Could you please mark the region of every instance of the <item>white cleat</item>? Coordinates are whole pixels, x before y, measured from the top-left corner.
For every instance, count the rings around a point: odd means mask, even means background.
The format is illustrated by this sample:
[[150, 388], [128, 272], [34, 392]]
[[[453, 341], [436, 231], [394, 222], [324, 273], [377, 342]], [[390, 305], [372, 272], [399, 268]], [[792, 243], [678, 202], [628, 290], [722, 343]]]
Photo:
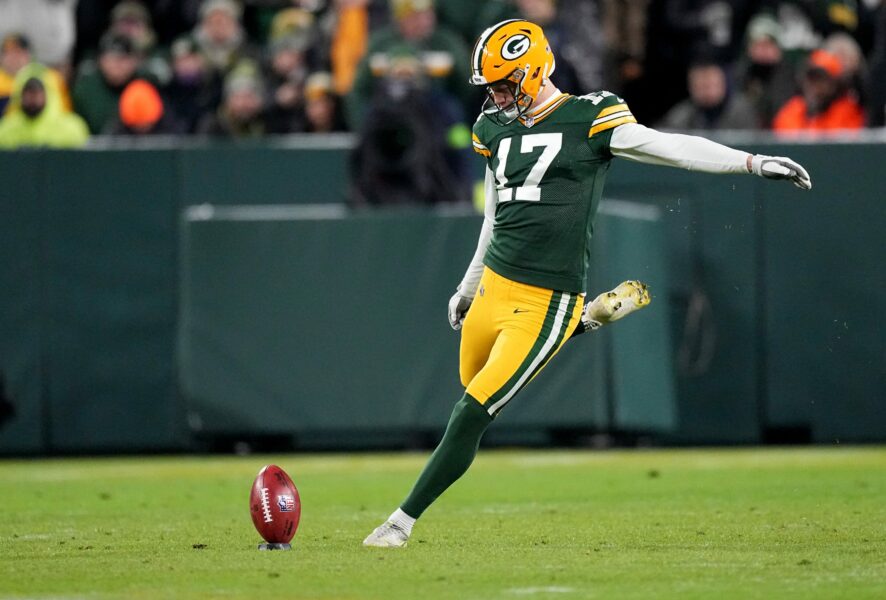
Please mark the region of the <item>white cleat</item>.
[[391, 521], [387, 521], [378, 527], [368, 536], [363, 540], [363, 545], [367, 547], [379, 547], [383, 548], [404, 547], [407, 545], [409, 535], [404, 530]]
[[639, 281], [630, 280], [622, 283], [612, 290], [598, 295], [592, 302], [585, 306], [582, 316], [582, 321], [588, 329], [596, 329], [604, 325], [618, 320], [649, 305], [651, 301], [647, 285]]

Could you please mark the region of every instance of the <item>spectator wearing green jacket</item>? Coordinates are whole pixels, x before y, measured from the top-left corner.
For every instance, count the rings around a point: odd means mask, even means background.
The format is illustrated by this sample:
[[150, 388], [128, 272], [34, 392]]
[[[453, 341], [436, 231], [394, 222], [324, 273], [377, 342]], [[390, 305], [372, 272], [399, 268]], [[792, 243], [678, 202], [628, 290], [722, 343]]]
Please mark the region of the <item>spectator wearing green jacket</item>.
[[433, 0], [390, 0], [395, 25], [378, 31], [370, 38], [367, 51], [358, 68], [353, 89], [346, 102], [347, 118], [352, 130], [358, 129], [365, 116], [379, 85], [389, 77], [396, 64], [398, 57], [408, 53], [418, 58], [429, 85], [460, 102], [464, 111], [470, 109], [469, 115], [476, 111], [475, 92], [468, 83], [469, 50], [459, 36], [448, 28], [437, 24]]
[[100, 134], [117, 120], [119, 99], [126, 86], [137, 77], [143, 58], [129, 38], [108, 32], [101, 40], [98, 60], [87, 60], [80, 66], [78, 75], [75, 81], [72, 94], [75, 111], [84, 117], [92, 134]]
[[63, 111], [60, 92], [50, 70], [42, 65], [33, 63], [20, 70], [16, 77], [8, 113], [0, 121], [0, 149], [13, 149], [21, 147], [39, 147], [68, 148], [79, 147], [85, 144], [89, 137], [88, 128], [82, 118], [75, 114]]

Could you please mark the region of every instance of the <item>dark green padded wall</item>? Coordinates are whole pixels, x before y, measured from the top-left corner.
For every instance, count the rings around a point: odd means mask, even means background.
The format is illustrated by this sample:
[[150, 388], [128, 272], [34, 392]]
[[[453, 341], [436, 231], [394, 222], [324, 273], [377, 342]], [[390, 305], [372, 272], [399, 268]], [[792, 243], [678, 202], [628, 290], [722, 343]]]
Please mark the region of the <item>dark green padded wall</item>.
[[[175, 433], [181, 420], [175, 402], [174, 332], [177, 296], [176, 223], [178, 210], [174, 153], [158, 151], [99, 153], [67, 152], [57, 157], [64, 168], [46, 170], [43, 186], [48, 200], [44, 221], [47, 242], [44, 260], [47, 269], [49, 316], [46, 350], [49, 404], [52, 417], [48, 440], [54, 450], [141, 448], [169, 448], [180, 442]], [[94, 168], [99, 157], [101, 169]]]
[[856, 439], [881, 440], [886, 432], [886, 235], [886, 145], [860, 145], [823, 151], [811, 146], [778, 149], [796, 155], [814, 174], [814, 194], [784, 194], [767, 186], [760, 191], [764, 207], [764, 233], [760, 249], [765, 254], [766, 366], [766, 420], [773, 427], [811, 427], [814, 440], [825, 442]]
[[16, 418], [0, 428], [0, 452], [35, 452], [44, 449], [44, 430], [46, 419], [44, 386], [46, 382], [45, 353], [45, 337], [48, 333], [47, 325], [41, 317], [46, 313], [46, 273], [44, 255], [43, 215], [45, 211], [42, 191], [45, 153], [19, 153], [13, 161], [0, 152], [0, 202], [0, 370], [5, 375], [7, 391], [13, 400], [17, 411]]
[[194, 147], [176, 155], [180, 164], [178, 185], [183, 205], [210, 203], [215, 204], [259, 204], [326, 203], [345, 202], [348, 178], [347, 163], [348, 151], [335, 147], [291, 148], [279, 143], [275, 146], [255, 145], [216, 147]]
[[759, 440], [758, 407], [755, 400], [757, 383], [755, 311], [756, 277], [755, 254], [755, 178], [715, 176], [629, 163], [622, 161], [613, 165], [607, 196], [654, 204], [661, 209], [666, 233], [662, 258], [670, 265], [672, 284], [665, 290], [655, 290], [658, 309], [668, 311], [671, 319], [680, 428], [673, 440], [683, 442], [749, 443]]
[[[286, 204], [339, 202], [345, 194], [347, 152], [339, 146], [301, 149], [287, 142], [269, 146], [184, 147], [178, 149], [0, 153], [0, 358], [0, 365], [18, 409], [18, 417], [0, 429], [0, 452], [180, 448], [188, 445], [186, 418], [177, 390], [174, 335], [178, 316], [179, 214], [190, 204]], [[810, 193], [749, 177], [715, 177], [615, 161], [606, 197], [653, 204], [662, 210], [663, 251], [653, 258], [667, 265], [669, 285], [654, 288], [654, 309], [667, 312], [678, 403], [678, 430], [672, 441], [745, 443], [775, 438], [772, 431], [797, 429], [822, 442], [879, 440], [886, 429], [883, 242], [886, 144], [756, 145], [755, 151], [794, 156], [809, 167], [816, 185]], [[619, 325], [617, 336], [582, 341], [596, 370], [625, 339], [652, 334], [637, 321]], [[452, 284], [427, 273], [431, 288], [414, 314], [441, 314]], [[454, 276], [473, 249], [475, 231], [460, 232], [447, 242], [464, 249], [462, 258], [451, 263]], [[631, 254], [614, 227], [601, 229], [602, 250]], [[563, 394], [579, 384], [557, 373], [559, 360], [543, 376]], [[633, 417], [596, 404], [587, 413], [599, 421], [621, 418], [626, 428]], [[601, 285], [612, 285], [620, 274], [594, 273]], [[412, 219], [435, 221], [435, 215], [411, 215]], [[377, 293], [353, 286], [351, 295]], [[603, 254], [596, 261], [602, 270], [609, 259]]]
[[[477, 217], [381, 214], [326, 220], [229, 220], [227, 211], [219, 209], [214, 220], [192, 220], [186, 230], [182, 256], [181, 375], [192, 423], [199, 424], [198, 433], [301, 433], [326, 430], [442, 429], [453, 404], [462, 394], [458, 373], [458, 335], [448, 326], [445, 307], [471, 256], [481, 221]], [[618, 333], [588, 334], [567, 344], [562, 353], [504, 412], [501, 427], [532, 429], [617, 429], [648, 432], [673, 430], [675, 423], [667, 323], [663, 313], [648, 311]], [[667, 287], [666, 266], [656, 255], [663, 238], [657, 220], [636, 221], [605, 215], [599, 220], [624, 242], [624, 252], [608, 252], [594, 284], [611, 286], [641, 269], [652, 286]], [[606, 390], [605, 361], [610, 360], [613, 388]], [[610, 396], [616, 412], [606, 414]]]

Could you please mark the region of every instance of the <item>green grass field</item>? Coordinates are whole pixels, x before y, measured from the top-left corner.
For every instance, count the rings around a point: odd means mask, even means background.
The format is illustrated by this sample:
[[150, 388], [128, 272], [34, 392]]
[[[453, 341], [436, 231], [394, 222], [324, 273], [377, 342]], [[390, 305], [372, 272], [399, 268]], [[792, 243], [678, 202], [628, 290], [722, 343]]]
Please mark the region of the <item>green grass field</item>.
[[[744, 598], [886, 598], [886, 448], [837, 448], [831, 449], [620, 451], [483, 451], [473, 467], [419, 522], [407, 549], [395, 550], [363, 549], [359, 542], [400, 502], [424, 462], [425, 454], [310, 455], [189, 458], [182, 457], [30, 461], [0, 461], [0, 597], [251, 598], [401, 598], [405, 599], [634, 598]], [[254, 475], [267, 461], [279, 464], [293, 476], [303, 500], [302, 523], [291, 552], [259, 552], [248, 510], [248, 494]]]

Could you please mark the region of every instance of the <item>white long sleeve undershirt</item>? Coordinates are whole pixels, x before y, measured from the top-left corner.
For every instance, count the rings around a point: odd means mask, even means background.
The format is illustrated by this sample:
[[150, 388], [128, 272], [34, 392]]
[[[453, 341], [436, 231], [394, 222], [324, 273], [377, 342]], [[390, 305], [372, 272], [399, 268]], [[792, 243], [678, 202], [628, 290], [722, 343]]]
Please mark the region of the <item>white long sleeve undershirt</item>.
[[497, 202], [497, 191], [492, 171], [487, 167], [485, 172], [484, 193], [485, 200], [484, 209], [484, 219], [480, 233], [476, 251], [458, 288], [461, 295], [468, 298], [473, 298], [479, 285], [484, 266], [483, 261], [487, 248], [492, 236]]
[[747, 161], [748, 153], [737, 150], [701, 137], [681, 134], [663, 133], [636, 123], [628, 123], [618, 126], [613, 130], [610, 142], [610, 148], [613, 155], [618, 157], [649, 164], [677, 167], [693, 171], [712, 173], [741, 173], [748, 174]]
[[[698, 136], [660, 132], [635, 123], [628, 123], [616, 127], [612, 132], [610, 147], [613, 156], [644, 163], [681, 168], [693, 171], [728, 174], [748, 174], [747, 161], [748, 153], [737, 150]], [[485, 198], [484, 217], [477, 248], [458, 289], [462, 296], [474, 298], [484, 267], [483, 260], [493, 233], [497, 198], [497, 190], [492, 172], [487, 166], [485, 176]]]

